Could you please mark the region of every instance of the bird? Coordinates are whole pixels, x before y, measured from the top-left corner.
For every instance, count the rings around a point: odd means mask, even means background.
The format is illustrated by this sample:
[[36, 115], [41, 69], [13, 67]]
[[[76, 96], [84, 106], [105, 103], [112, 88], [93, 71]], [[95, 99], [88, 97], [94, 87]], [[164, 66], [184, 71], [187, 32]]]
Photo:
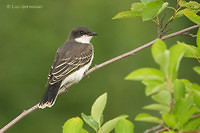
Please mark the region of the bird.
[[69, 36], [68, 35], [68, 40], [57, 50], [56, 55], [48, 75], [47, 85], [47, 89], [39, 103], [39, 108], [43, 109], [47, 107], [52, 107], [54, 104], [58, 94], [59, 89], [63, 87], [66, 83], [74, 82], [78, 83], [83, 77], [85, 73], [89, 68], [92, 63], [92, 62], [94, 55], [93, 45], [89, 41], [93, 38], [91, 37], [98, 35], [96, 32], [93, 32], [89, 29], [86, 27], [80, 26], [74, 29], [73, 29]]

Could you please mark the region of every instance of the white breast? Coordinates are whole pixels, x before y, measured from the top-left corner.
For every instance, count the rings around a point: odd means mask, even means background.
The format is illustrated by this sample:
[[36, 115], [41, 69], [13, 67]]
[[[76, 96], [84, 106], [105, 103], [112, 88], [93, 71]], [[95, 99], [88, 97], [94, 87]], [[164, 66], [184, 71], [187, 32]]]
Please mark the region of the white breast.
[[88, 69], [92, 63], [93, 57], [93, 55], [89, 63], [78, 70], [74, 72], [68, 76], [62, 81], [61, 86], [61, 87], [67, 83], [72, 82], [79, 82], [82, 78], [84, 74]]
[[84, 35], [80, 37], [75, 39], [76, 42], [83, 43], [90, 43], [90, 41], [92, 38], [92, 36]]

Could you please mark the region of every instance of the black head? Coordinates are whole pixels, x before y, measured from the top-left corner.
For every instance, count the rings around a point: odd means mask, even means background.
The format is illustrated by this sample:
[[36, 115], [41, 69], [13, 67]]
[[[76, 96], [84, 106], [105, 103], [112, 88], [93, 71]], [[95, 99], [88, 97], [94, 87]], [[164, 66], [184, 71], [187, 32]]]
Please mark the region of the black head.
[[86, 27], [78, 27], [74, 29], [70, 34], [69, 39], [75, 40], [76, 39], [84, 36], [87, 37], [91, 37], [91, 39], [93, 35], [94, 36], [99, 35], [95, 32], [93, 32]]

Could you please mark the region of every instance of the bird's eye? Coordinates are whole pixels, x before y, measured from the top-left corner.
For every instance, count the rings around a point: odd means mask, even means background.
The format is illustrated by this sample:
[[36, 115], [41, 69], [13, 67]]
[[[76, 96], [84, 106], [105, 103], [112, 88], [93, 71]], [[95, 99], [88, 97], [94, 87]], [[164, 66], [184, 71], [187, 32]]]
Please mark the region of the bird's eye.
[[80, 31], [80, 34], [83, 35], [85, 33], [82, 31]]

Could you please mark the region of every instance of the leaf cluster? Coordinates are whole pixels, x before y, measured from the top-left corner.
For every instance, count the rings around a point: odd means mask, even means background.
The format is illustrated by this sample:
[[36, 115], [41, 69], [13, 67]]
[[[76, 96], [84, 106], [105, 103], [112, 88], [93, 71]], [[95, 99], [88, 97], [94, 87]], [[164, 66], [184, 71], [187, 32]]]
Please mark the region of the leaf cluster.
[[[142, 113], [137, 116], [135, 120], [155, 123], [163, 125], [164, 127], [168, 127], [168, 131], [171, 132], [179, 131], [179, 132], [195, 130], [200, 128], [200, 117], [195, 118], [195, 115], [200, 113], [200, 85], [193, 83], [186, 79], [178, 79], [178, 72], [181, 61], [184, 57], [199, 58], [200, 47], [193, 46], [183, 43], [178, 42], [170, 48], [168, 50], [166, 44], [162, 40], [158, 39], [152, 46], [152, 55], [154, 60], [160, 67], [159, 69], [151, 68], [141, 68], [130, 73], [125, 79], [128, 80], [140, 80], [146, 86], [145, 91], [146, 96], [151, 96], [151, 98], [155, 103], [145, 106], [144, 105], [144, 109], [158, 111], [160, 115], [160, 118], [151, 115], [146, 113]], [[194, 69], [198, 74], [200, 68], [198, 65]], [[198, 33], [197, 37], [200, 37], [199, 31]]]
[[107, 93], [104, 93], [96, 99], [96, 100], [92, 106], [91, 111], [91, 115], [87, 115], [83, 113], [81, 114], [82, 118], [82, 119], [78, 117], [72, 118], [68, 120], [67, 121], [64, 125], [63, 128], [63, 133], [89, 133], [84, 129], [83, 128], [83, 120], [84, 120], [86, 124], [90, 126], [96, 133], [108, 133], [115, 129], [115, 133], [133, 133], [134, 126], [130, 121], [125, 118], [129, 117], [126, 115], [122, 115], [114, 118], [104, 123], [103, 120], [103, 113], [107, 100]]
[[119, 13], [115, 15], [112, 19], [121, 19], [128, 18], [141, 17], [143, 21], [153, 20], [157, 17], [158, 17], [160, 13], [164, 11], [166, 9], [173, 9], [174, 11], [174, 15], [170, 18], [173, 19], [180, 17], [184, 15], [190, 19], [194, 22], [198, 24], [200, 24], [199, 21], [200, 18], [196, 13], [200, 12], [200, 5], [199, 3], [195, 1], [191, 1], [187, 2], [184, 0], [177, 0], [177, 6], [175, 7], [170, 7], [168, 2], [164, 2], [163, 0], [140, 0], [140, 2], [136, 2], [132, 3], [130, 11], [124, 11]]

